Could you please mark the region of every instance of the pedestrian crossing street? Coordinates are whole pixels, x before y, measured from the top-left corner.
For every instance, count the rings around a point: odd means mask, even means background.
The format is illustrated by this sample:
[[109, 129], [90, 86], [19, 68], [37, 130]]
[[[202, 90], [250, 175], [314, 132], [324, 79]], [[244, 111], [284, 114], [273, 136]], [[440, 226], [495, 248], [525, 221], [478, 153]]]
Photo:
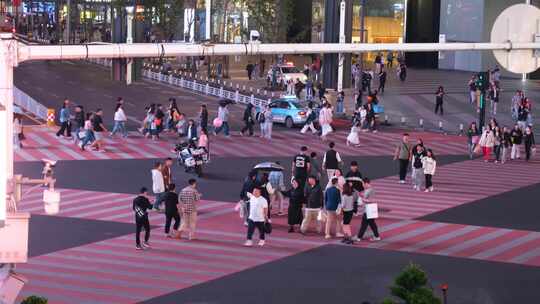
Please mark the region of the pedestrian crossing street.
[[509, 161], [504, 164], [484, 163], [481, 159], [467, 161], [459, 162], [437, 167], [433, 180], [435, 191], [427, 193], [413, 190], [409, 174], [407, 178], [407, 184], [398, 184], [397, 171], [395, 176], [374, 180], [372, 183], [376, 191], [376, 198], [380, 208], [386, 211], [383, 215], [387, 218], [400, 219], [413, 219], [495, 195], [540, 182], [540, 162], [526, 162], [521, 160]]
[[[170, 137], [165, 137], [159, 141], [143, 138], [139, 133], [133, 133], [126, 139], [119, 137], [104, 139], [106, 152], [99, 152], [93, 151], [89, 148], [82, 152], [71, 140], [56, 137], [53, 129], [36, 127], [25, 129], [25, 135], [24, 148], [15, 151], [15, 161], [37, 161], [45, 158], [55, 160], [99, 160], [122, 159], [144, 159], [174, 157], [172, 150], [178, 139]], [[301, 134], [298, 129], [273, 132], [272, 141], [256, 137], [240, 137], [237, 132], [230, 138], [219, 136], [210, 138], [210, 151], [211, 157], [257, 157], [266, 156], [270, 157], [289, 156], [297, 154], [301, 146], [306, 145], [312, 151], [322, 154], [328, 149], [327, 143], [322, 141], [318, 136], [311, 134]], [[338, 130], [327, 138], [336, 142], [336, 148], [342, 155], [359, 156], [392, 155], [396, 144], [400, 139], [401, 131], [391, 130], [374, 133], [360, 133], [360, 147], [346, 146], [347, 130]], [[436, 133], [418, 132], [409, 132], [413, 140], [421, 137], [437, 154], [450, 155], [461, 155], [466, 154], [466, 139], [461, 136], [445, 135]]]

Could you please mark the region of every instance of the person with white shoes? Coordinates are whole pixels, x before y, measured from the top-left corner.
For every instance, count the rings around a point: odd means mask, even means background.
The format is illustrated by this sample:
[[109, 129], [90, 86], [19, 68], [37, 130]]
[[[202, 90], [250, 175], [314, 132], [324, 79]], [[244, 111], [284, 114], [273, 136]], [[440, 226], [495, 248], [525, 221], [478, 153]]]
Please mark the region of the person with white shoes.
[[268, 221], [268, 202], [261, 194], [262, 192], [260, 187], [256, 187], [253, 189], [253, 193], [247, 193], [249, 200], [249, 215], [248, 220], [247, 239], [244, 245], [249, 247], [253, 246], [252, 238], [256, 227], [259, 232], [259, 239], [258, 246], [265, 246], [265, 225]]
[[409, 161], [411, 160], [411, 146], [409, 142], [409, 134], [404, 133], [401, 141], [397, 144], [394, 155], [394, 160], [399, 160], [399, 184], [405, 184], [405, 180], [406, 178]]
[[426, 156], [422, 158], [422, 164], [424, 172], [425, 180], [425, 192], [432, 192], [433, 190], [432, 178], [435, 173], [436, 167], [436, 162], [435, 158], [431, 149], [427, 149], [427, 154]]

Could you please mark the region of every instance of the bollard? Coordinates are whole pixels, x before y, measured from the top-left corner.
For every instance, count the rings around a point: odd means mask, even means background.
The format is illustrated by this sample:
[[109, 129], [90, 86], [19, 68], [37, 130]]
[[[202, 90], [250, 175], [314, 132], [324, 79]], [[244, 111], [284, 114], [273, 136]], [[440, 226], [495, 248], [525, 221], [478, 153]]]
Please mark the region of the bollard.
[[268, 105], [270, 105], [271, 101], [270, 97], [269, 99], [268, 97], [267, 104]]
[[239, 90], [239, 86], [240, 87], [238, 83], [236, 85], [236, 89]]
[[267, 95], [267, 90], [264, 90], [264, 95], [267, 96], [268, 94]]
[[253, 88], [251, 86], [250, 88], [250, 92], [252, 93], [253, 92]]
[[48, 109], [47, 112], [47, 126], [55, 126], [55, 109]]
[[274, 96], [274, 92], [272, 92], [271, 95], [272, 99]]
[[250, 103], [253, 104], [254, 104], [254, 96], [255, 95], [251, 94], [250, 99]]
[[206, 82], [210, 81], [209, 80], [208, 76], [207, 78], [206, 76]]
[[239, 92], [240, 91], [236, 90], [235, 95], [235, 102], [238, 103], [239, 101]]
[[222, 84], [221, 83], [221, 80], [219, 78], [217, 81], [218, 85]]
[[205, 90], [206, 95], [210, 94], [209, 93], [209, 88], [210, 88], [208, 83], [206, 83]]
[[260, 94], [260, 89], [257, 89], [256, 93], [259, 94]]
[[419, 124], [420, 128], [422, 128], [423, 130], [424, 124], [424, 120], [423, 119], [419, 119]]
[[405, 117], [401, 117], [401, 125], [404, 126], [406, 122], [406, 118]]
[[224, 89], [222, 85], [220, 88], [219, 95], [222, 99], [224, 96]]
[[461, 124], [459, 124], [459, 130], [460, 130], [458, 135], [461, 136], [464, 134], [464, 126], [461, 122]]
[[439, 130], [442, 131], [443, 131], [443, 125], [442, 121], [439, 121], [439, 125], [438, 123], [439, 127]]
[[242, 87], [242, 91], [245, 91], [246, 90], [246, 86], [244, 84]]

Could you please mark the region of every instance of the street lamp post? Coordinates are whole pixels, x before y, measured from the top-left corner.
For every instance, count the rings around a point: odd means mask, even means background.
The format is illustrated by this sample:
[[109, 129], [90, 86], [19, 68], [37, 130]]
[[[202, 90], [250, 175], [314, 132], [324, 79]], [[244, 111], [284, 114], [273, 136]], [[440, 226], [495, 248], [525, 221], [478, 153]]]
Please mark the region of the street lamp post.
[[[132, 44], [133, 42], [133, 27], [134, 11], [134, 7], [132, 6], [128, 6], [126, 7], [127, 17], [127, 31], [126, 44]], [[132, 77], [133, 59], [129, 58], [128, 60], [127, 58], [126, 75], [126, 84], [129, 85], [132, 83]]]
[[[345, 43], [346, 38], [345, 35], [345, 29], [346, 7], [346, 1], [342, 0], [340, 4], [340, 12], [339, 43]], [[338, 72], [337, 91], [340, 92], [343, 90], [344, 68], [345, 61], [345, 57], [343, 53], [340, 53], [338, 58]]]

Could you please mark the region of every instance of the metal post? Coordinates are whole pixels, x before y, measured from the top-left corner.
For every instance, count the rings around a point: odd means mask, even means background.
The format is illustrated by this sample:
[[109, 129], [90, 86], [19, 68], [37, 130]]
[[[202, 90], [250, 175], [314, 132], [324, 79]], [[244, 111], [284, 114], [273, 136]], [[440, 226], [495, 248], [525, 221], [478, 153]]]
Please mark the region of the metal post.
[[205, 17], [205, 38], [206, 40], [210, 40], [211, 38], [211, 0], [205, 0], [205, 6], [206, 10]]
[[0, 106], [0, 143], [6, 147], [0, 150], [0, 227], [4, 226], [7, 215], [7, 186], [8, 182], [13, 176], [13, 84], [13, 69], [16, 64], [17, 43], [13, 38], [12, 34], [3, 32], [0, 36], [0, 102], [2, 103]]
[[[126, 6], [127, 18], [127, 32], [126, 43], [128, 44], [132, 44], [133, 42], [133, 27], [134, 7], [132, 6], [128, 6], [127, 8]], [[131, 58], [127, 60], [126, 75], [126, 84], [129, 85], [132, 83], [132, 74], [133, 58], [132, 60]]]
[[[346, 4], [345, 0], [342, 0], [340, 4], [340, 26], [339, 39], [339, 43], [345, 43], [345, 28], [346, 8]], [[339, 55], [338, 68], [337, 92], [341, 92], [343, 90], [344, 68], [345, 58], [344, 54], [340, 53]]]
[[66, 10], [67, 8], [66, 15], [66, 26], [64, 36], [64, 43], [66, 44], [70, 44], [71, 40], [70, 41], [71, 22], [71, 0], [66, 0]]
[[[365, 13], [366, 1], [368, 0], [361, 0], [361, 7], [360, 14], [361, 12], [360, 19], [360, 43], [364, 43], [365, 31]], [[360, 67], [363, 72], [364, 69], [364, 64], [363, 66], [364, 58], [364, 53], [363, 51], [360, 55]]]

